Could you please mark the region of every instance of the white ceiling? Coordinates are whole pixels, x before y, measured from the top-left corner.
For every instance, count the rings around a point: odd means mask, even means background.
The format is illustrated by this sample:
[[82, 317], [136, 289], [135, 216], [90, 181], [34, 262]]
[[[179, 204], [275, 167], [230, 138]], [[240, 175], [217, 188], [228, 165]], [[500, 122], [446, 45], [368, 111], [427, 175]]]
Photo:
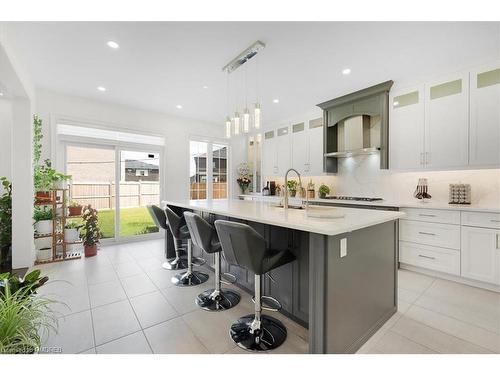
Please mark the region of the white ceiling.
[[[499, 45], [500, 23], [452, 22], [440, 23], [356, 23], [334, 22], [312, 23], [300, 22], [192, 22], [120, 23], [116, 22], [40, 23], [3, 23], [15, 52], [37, 86], [73, 95], [114, 102], [144, 109], [158, 111], [222, 124], [226, 113], [226, 76], [220, 68], [257, 39], [268, 45], [258, 56], [259, 88], [265, 122], [272, 123], [312, 109], [318, 103], [390, 79], [400, 85], [404, 82], [412, 83], [431, 76], [500, 58]], [[244, 66], [229, 76], [232, 108], [237, 100], [243, 105]], [[256, 58], [248, 63], [248, 101], [253, 103], [255, 94]], [[121, 47], [113, 51], [105, 44], [109, 40], [117, 41]], [[344, 67], [352, 68], [352, 73], [346, 77], [340, 73]], [[95, 90], [100, 84], [109, 90], [104, 93]], [[280, 104], [272, 104], [273, 98], [279, 98]], [[176, 104], [181, 104], [183, 108], [177, 109]]]

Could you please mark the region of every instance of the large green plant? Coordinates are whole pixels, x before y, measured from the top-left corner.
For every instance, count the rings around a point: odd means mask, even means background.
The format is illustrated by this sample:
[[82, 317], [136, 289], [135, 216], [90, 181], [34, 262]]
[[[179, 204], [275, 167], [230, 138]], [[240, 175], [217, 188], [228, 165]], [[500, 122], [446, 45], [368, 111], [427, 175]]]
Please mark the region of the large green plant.
[[25, 294], [27, 297], [35, 294], [37, 289], [45, 284], [48, 280], [47, 276], [41, 277], [41, 270], [35, 270], [23, 276], [25, 278], [20, 278], [9, 273], [0, 273], [0, 300], [4, 295], [6, 286], [8, 285], [11, 293], [14, 293], [21, 289], [26, 289], [28, 293]]
[[47, 158], [41, 164], [40, 162], [42, 151], [42, 144], [41, 142], [43, 138], [42, 127], [42, 120], [36, 114], [33, 119], [33, 157], [34, 179], [34, 186], [36, 191], [47, 191], [54, 187], [57, 182], [71, 179], [71, 176], [58, 172], [52, 168], [51, 161]]
[[99, 226], [97, 210], [91, 207], [91, 205], [86, 205], [83, 209], [82, 219], [84, 224], [82, 230], [82, 234], [83, 244], [86, 246], [92, 246], [97, 243], [102, 236]]
[[1, 177], [0, 179], [3, 190], [3, 193], [0, 197], [0, 264], [4, 261], [7, 256], [10, 247], [12, 242], [12, 186], [10, 182], [6, 177]]
[[5, 278], [0, 281], [2, 286], [2, 291], [0, 295], [0, 354], [35, 353], [40, 350], [41, 342], [41, 336], [57, 330], [57, 318], [49, 306], [55, 301], [35, 295], [32, 288], [34, 284], [31, 282], [16, 289], [15, 285], [10, 282], [11, 277], [7, 274], [1, 274]]

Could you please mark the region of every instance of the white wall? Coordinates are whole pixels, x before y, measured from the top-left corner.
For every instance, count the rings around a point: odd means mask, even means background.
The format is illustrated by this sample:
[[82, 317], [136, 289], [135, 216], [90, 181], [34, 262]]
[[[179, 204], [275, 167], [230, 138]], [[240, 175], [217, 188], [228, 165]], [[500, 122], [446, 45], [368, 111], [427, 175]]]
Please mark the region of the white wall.
[[0, 99], [0, 176], [5, 176], [10, 180], [12, 176], [12, 162], [11, 155], [12, 149], [11, 145], [12, 141], [12, 110], [10, 101], [6, 100]]
[[[189, 198], [189, 139], [191, 135], [197, 138], [218, 139], [223, 138], [223, 124], [217, 125], [159, 113], [151, 112], [106, 102], [70, 96], [45, 90], [37, 90], [37, 114], [42, 118], [44, 131], [43, 150], [42, 158], [50, 157], [57, 160], [61, 149], [60, 145], [51, 146], [50, 126], [55, 127], [55, 117], [64, 117], [96, 124], [102, 127], [115, 127], [126, 131], [152, 133], [165, 136], [166, 141], [164, 153], [165, 179], [164, 198], [172, 199]], [[60, 165], [56, 166], [60, 169], [64, 167]]]

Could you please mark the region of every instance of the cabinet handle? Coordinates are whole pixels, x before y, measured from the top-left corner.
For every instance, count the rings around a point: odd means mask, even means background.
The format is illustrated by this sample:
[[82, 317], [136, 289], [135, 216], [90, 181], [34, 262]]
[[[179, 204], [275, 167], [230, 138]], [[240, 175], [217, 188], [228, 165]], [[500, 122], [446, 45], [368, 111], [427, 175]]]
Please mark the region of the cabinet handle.
[[422, 232], [420, 231], [417, 233], [424, 235], [428, 235], [435, 236], [435, 233], [426, 232]]
[[490, 221], [494, 223], [500, 223], [500, 220], [491, 219]]
[[419, 214], [419, 216], [428, 217], [436, 217], [436, 215], [432, 214]]
[[429, 256], [419, 254], [418, 256], [422, 258], [424, 258], [434, 260], [437, 258]]
[[500, 234], [496, 234], [496, 249], [499, 250], [500, 250]]
[[429, 164], [430, 157], [428, 156], [430, 155], [429, 152], [425, 152], [425, 156], [424, 161], [425, 164]]
[[424, 163], [424, 153], [420, 153], [420, 164], [423, 165]]

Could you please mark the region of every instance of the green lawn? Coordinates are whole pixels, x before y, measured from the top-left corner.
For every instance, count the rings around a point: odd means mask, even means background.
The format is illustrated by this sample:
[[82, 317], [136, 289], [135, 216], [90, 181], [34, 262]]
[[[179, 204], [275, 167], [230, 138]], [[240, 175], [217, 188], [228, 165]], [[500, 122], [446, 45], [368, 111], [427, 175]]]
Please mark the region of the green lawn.
[[[146, 207], [136, 207], [132, 208], [123, 208], [120, 212], [120, 236], [130, 236], [147, 233], [158, 232], [158, 229], [155, 225]], [[102, 210], [98, 212], [99, 221], [99, 225], [103, 234], [103, 238], [110, 238], [114, 237], [114, 230], [115, 210]]]

